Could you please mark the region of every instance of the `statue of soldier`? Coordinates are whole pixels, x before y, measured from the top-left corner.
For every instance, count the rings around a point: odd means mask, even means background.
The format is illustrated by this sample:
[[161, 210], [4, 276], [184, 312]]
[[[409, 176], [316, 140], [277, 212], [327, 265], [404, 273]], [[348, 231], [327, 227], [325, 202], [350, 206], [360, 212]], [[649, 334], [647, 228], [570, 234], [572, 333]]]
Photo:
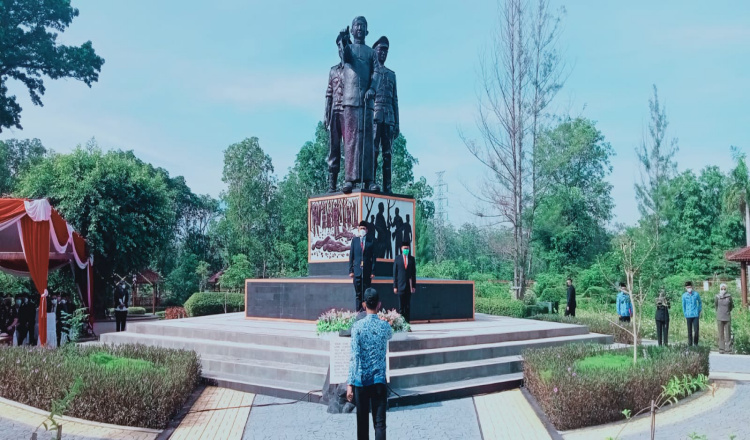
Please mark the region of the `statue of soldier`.
[[399, 135], [399, 118], [398, 103], [395, 73], [384, 66], [389, 51], [389, 41], [387, 37], [383, 36], [372, 45], [376, 55], [376, 61], [372, 87], [375, 91], [374, 114], [374, 163], [377, 167], [377, 158], [380, 150], [382, 150], [383, 160], [382, 170], [383, 184], [383, 191], [391, 194], [391, 152], [393, 140]]
[[329, 152], [327, 160], [329, 173], [328, 178], [328, 193], [336, 192], [336, 188], [338, 176], [340, 170], [341, 152], [341, 142], [343, 134], [344, 124], [343, 109], [343, 70], [344, 68], [343, 41], [344, 36], [340, 34], [336, 40], [340, 62], [330, 69], [328, 84], [326, 94], [326, 103], [324, 123], [329, 132]]
[[348, 27], [340, 32], [343, 49], [344, 60], [343, 73], [343, 113], [344, 125], [343, 136], [345, 148], [345, 183], [342, 189], [345, 194], [352, 191], [355, 182], [362, 182], [362, 188], [374, 191], [380, 191], [379, 186], [374, 183], [373, 122], [373, 100], [375, 93], [371, 86], [373, 73], [375, 66], [375, 55], [373, 50], [365, 44], [365, 38], [368, 33], [366, 18], [359, 16], [352, 21], [351, 32], [354, 41], [350, 44]]

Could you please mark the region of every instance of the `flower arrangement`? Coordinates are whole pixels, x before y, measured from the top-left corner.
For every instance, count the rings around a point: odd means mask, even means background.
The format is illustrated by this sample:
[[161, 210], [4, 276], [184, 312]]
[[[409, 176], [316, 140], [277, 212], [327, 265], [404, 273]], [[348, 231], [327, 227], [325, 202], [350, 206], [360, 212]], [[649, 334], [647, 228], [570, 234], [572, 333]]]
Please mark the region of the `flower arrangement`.
[[332, 309], [319, 316], [317, 323], [317, 333], [320, 334], [332, 332], [338, 332], [341, 330], [347, 330], [351, 328], [355, 321], [356, 317], [356, 313], [349, 311]]
[[[317, 321], [317, 333], [320, 334], [332, 332], [338, 332], [341, 330], [350, 330], [356, 320], [357, 314], [352, 311], [331, 309], [320, 316]], [[410, 326], [400, 314], [395, 310], [386, 311], [382, 310], [378, 313], [379, 319], [388, 322], [394, 332], [406, 332], [410, 331]]]
[[386, 312], [387, 311], [382, 310], [378, 313], [378, 317], [382, 320], [388, 322], [394, 332], [406, 332], [410, 331], [410, 324], [406, 322], [403, 316], [398, 313], [395, 309], [390, 310]]

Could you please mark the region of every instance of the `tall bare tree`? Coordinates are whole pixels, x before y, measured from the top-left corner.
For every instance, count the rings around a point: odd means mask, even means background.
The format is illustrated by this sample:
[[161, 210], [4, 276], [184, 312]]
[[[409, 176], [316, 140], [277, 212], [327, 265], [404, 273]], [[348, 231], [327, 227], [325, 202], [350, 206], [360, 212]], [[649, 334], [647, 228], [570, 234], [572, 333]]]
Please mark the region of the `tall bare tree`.
[[523, 0], [506, 0], [499, 5], [498, 30], [493, 36], [491, 48], [481, 59], [481, 89], [478, 108], [478, 123], [481, 139], [477, 140], [462, 136], [467, 148], [488, 170], [487, 179], [477, 197], [483, 204], [475, 213], [481, 217], [496, 219], [498, 223], [509, 224], [514, 232], [510, 251], [514, 264], [514, 286], [517, 298], [523, 298], [530, 262], [530, 244], [533, 228], [533, 213], [543, 192], [537, 173], [536, 147], [546, 109], [564, 82], [564, 65], [561, 61], [558, 49], [561, 17], [565, 10], [552, 11], [548, 0], [537, 0], [533, 3]]
[[668, 124], [665, 107], [659, 102], [657, 86], [653, 84], [653, 96], [649, 100], [650, 119], [648, 129], [648, 137], [644, 136], [642, 143], [636, 151], [640, 163], [641, 173], [641, 182], [635, 185], [637, 201], [641, 214], [651, 228], [656, 240], [657, 255], [661, 255], [660, 250], [660, 238], [666, 200], [667, 199], [666, 186], [669, 180], [676, 174], [677, 166], [674, 157], [678, 149], [678, 142], [675, 137], [668, 141], [666, 137]]

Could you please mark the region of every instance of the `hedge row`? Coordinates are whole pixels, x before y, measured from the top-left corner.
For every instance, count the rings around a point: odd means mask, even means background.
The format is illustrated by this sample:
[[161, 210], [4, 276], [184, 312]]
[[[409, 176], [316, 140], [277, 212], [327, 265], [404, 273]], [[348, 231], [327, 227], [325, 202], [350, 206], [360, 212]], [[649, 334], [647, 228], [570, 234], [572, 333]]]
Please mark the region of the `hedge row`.
[[523, 301], [498, 297], [483, 298], [477, 297], [475, 300], [475, 312], [501, 316], [505, 316], [519, 318], [523, 318], [538, 314], [543, 314], [548, 312], [548, 308], [541, 305], [526, 305]]
[[604, 354], [618, 353], [632, 360], [632, 349], [612, 351], [603, 346], [595, 344], [570, 344], [564, 346], [527, 350], [523, 353], [525, 385], [538, 402], [557, 430], [567, 430], [606, 423], [623, 419], [623, 410], [630, 410], [635, 413], [650, 405], [651, 400], [657, 398], [672, 377], [709, 375], [709, 346], [688, 347], [682, 346], [663, 347], [653, 346], [643, 347], [639, 355], [644, 357], [635, 364], [627, 362], [618, 367], [578, 368], [578, 364], [581, 360]]
[[[569, 324], [586, 325], [590, 332], [609, 335], [612, 335], [615, 343], [633, 344], [633, 336], [620, 326], [614, 324], [613, 322], [617, 322], [617, 318], [614, 314], [610, 315], [602, 313], [594, 313], [578, 309], [576, 317], [568, 317], [557, 314], [542, 314], [530, 316], [532, 319]], [[630, 323], [624, 324], [629, 330], [632, 328]]]
[[64, 415], [105, 423], [159, 429], [163, 429], [176, 414], [190, 395], [200, 379], [201, 369], [198, 357], [194, 351], [176, 350], [139, 345], [105, 346], [77, 346], [70, 344], [56, 351], [38, 347], [0, 347], [0, 396], [50, 412], [53, 401], [61, 399], [78, 383], [79, 388]]
[[245, 301], [243, 293], [207, 292], [200, 292], [194, 294], [185, 302], [184, 307], [188, 315], [192, 317], [211, 315], [225, 313], [225, 300], [226, 302], [226, 313], [240, 312], [244, 311]]

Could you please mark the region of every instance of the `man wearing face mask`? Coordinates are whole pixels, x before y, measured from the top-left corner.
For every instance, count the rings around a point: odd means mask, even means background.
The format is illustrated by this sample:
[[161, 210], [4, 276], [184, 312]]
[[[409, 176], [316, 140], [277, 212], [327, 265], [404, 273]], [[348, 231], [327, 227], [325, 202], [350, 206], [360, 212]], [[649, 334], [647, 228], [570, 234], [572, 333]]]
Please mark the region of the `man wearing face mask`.
[[369, 225], [366, 221], [360, 221], [358, 228], [358, 235], [353, 238], [351, 243], [349, 257], [349, 275], [353, 280], [355, 291], [355, 306], [354, 311], [357, 312], [361, 309], [363, 300], [363, 291], [370, 287], [372, 278], [374, 278], [375, 265], [376, 261], [374, 254], [375, 242], [367, 233]]
[[400, 250], [400, 254], [394, 260], [394, 283], [393, 290], [399, 297], [399, 312], [404, 318], [406, 322], [410, 322], [410, 308], [411, 296], [416, 290], [416, 269], [415, 258], [410, 255], [410, 241], [404, 241]]

